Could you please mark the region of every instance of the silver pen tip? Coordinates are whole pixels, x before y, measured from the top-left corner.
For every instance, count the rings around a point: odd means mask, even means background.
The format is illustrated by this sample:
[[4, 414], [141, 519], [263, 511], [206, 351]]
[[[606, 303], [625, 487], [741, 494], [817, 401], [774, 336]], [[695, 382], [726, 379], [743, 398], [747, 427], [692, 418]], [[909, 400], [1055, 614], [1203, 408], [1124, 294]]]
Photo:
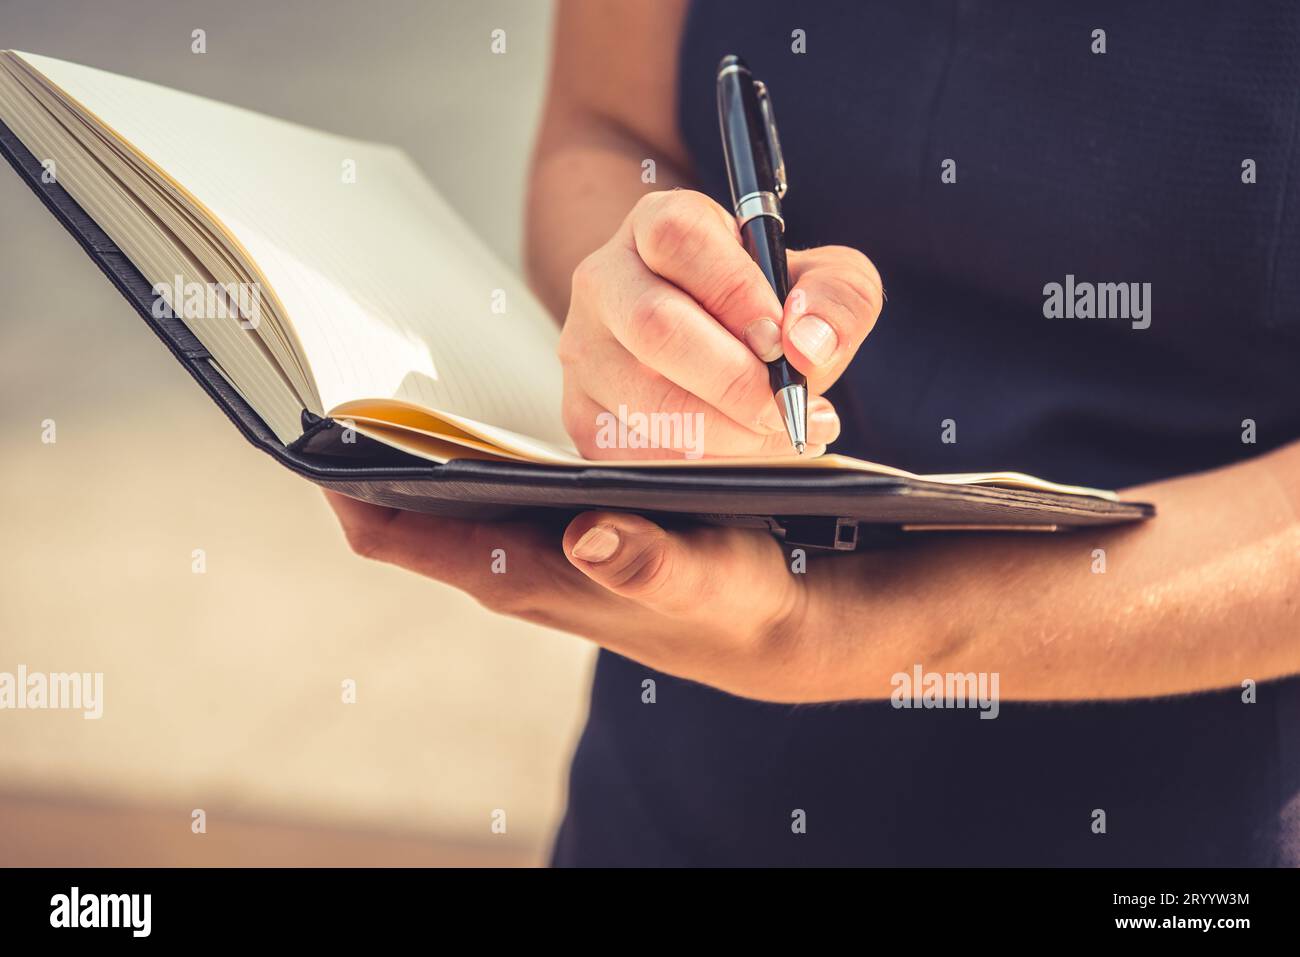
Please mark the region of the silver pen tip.
[[807, 388], [800, 385], [789, 385], [779, 390], [776, 397], [786, 427], [793, 446], [799, 454], [803, 454], [807, 444]]

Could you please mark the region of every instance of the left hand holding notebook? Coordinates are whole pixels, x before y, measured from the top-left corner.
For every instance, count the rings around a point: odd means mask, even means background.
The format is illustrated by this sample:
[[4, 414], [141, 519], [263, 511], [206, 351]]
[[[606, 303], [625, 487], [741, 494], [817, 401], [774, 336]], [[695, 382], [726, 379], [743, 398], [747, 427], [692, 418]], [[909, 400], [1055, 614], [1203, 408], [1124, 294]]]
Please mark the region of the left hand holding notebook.
[[[604, 648], [669, 674], [705, 683], [737, 695], [771, 701], [800, 702], [826, 700], [831, 683], [819, 675], [826, 656], [817, 643], [821, 632], [808, 612], [811, 606], [834, 608], [833, 588], [853, 587], [842, 574], [828, 574], [792, 575], [780, 547], [770, 536], [743, 529], [698, 527], [669, 532], [639, 515], [592, 511], [575, 517], [564, 532], [562, 548], [553, 528], [526, 522], [483, 523], [378, 507], [327, 491], [352, 549], [363, 556], [397, 565], [465, 591], [490, 610], [588, 638]], [[490, 557], [498, 548], [506, 566], [494, 570]]]

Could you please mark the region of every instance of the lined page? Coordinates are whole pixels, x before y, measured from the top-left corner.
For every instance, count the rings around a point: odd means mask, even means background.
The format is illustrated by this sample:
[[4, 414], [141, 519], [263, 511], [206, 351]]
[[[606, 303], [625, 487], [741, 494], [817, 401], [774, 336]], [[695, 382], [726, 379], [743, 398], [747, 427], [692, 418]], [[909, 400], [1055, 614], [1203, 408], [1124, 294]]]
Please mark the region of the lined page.
[[554, 352], [559, 330], [529, 291], [477, 238], [399, 150], [328, 134], [156, 85], [41, 56], [19, 55], [189, 196], [247, 254], [296, 335], [326, 412], [355, 399], [399, 399], [572, 449], [560, 419], [561, 373]]

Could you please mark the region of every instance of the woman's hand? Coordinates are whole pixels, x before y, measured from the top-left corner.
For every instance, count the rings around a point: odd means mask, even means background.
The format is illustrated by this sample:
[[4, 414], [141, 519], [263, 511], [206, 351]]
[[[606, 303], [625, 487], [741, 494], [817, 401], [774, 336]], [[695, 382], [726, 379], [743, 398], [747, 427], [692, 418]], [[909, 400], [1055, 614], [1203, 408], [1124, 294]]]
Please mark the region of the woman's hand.
[[[811, 561], [800, 575], [766, 532], [703, 527], [670, 532], [641, 517], [617, 513], [586, 513], [565, 529], [525, 523], [478, 523], [380, 508], [327, 492], [354, 550], [442, 581], [468, 592], [491, 609], [580, 635], [653, 668], [744, 696], [786, 703], [888, 698], [898, 677], [921, 665], [929, 673], [997, 673], [1002, 700], [1082, 700], [1148, 697], [1244, 686], [1300, 673], [1296, 594], [1300, 570], [1300, 441], [1232, 466], [1127, 490], [1126, 498], [1156, 503], [1162, 517], [1150, 523], [1051, 535], [960, 536]], [[1097, 547], [1112, 555], [1107, 575], [1091, 573]], [[505, 574], [494, 573], [495, 549], [504, 550]]]
[[[589, 458], [794, 455], [772, 394], [764, 362], [785, 354], [810, 380], [809, 450], [821, 452], [839, 433], [838, 415], [821, 393], [841, 375], [879, 316], [883, 294], [877, 271], [861, 252], [832, 246], [788, 254], [793, 284], [787, 303], [781, 303], [740, 244], [733, 217], [706, 196], [686, 189], [644, 195], [606, 244], [583, 260], [573, 273], [570, 304], [559, 350], [565, 373], [564, 423], [581, 452]], [[493, 610], [583, 636], [652, 668], [745, 696], [777, 701], [825, 700], [835, 658], [813, 621], [815, 608], [836, 608], [830, 596], [816, 601], [805, 575], [794, 575], [780, 546], [765, 532], [707, 527], [671, 532], [632, 514], [592, 512], [575, 517], [565, 530], [529, 523], [479, 523], [387, 509], [327, 493], [354, 551], [454, 585]], [[608, 412], [636, 431], [638, 415], [691, 415], [704, 429], [643, 435], [638, 447], [616, 448], [600, 440]], [[673, 435], [693, 437], [693, 447], [650, 447], [651, 441]], [[818, 575], [818, 590], [832, 589], [840, 574]], [[505, 573], [493, 571], [495, 549], [504, 551]]]
[[[761, 272], [741, 247], [734, 218], [710, 198], [688, 189], [645, 194], [609, 241], [581, 262], [573, 274], [570, 304], [558, 352], [564, 368], [564, 414], [566, 428], [583, 456], [594, 459], [699, 456], [769, 456], [794, 454], [773, 396], [764, 363], [785, 354], [810, 380], [809, 442], [814, 455], [839, 434], [839, 418], [822, 394], [843, 372], [880, 315], [883, 294], [879, 275], [868, 259], [856, 250], [833, 246], [788, 253], [793, 286], [786, 303], [780, 304]], [[664, 431], [646, 435], [644, 423], [654, 413], [681, 414], [704, 426], [691, 447], [648, 448], [649, 443], [665, 444]], [[621, 420], [644, 440], [639, 449], [612, 448], [602, 437], [602, 423]]]
[[326, 492], [354, 552], [400, 566], [468, 592], [488, 609], [578, 635], [655, 669], [741, 695], [775, 701], [814, 700], [819, 682], [815, 662], [826, 653], [811, 622], [806, 576], [793, 574], [779, 545], [765, 532], [707, 527], [671, 532], [633, 514], [591, 512], [576, 517], [565, 530], [528, 523], [481, 523], [383, 508]]

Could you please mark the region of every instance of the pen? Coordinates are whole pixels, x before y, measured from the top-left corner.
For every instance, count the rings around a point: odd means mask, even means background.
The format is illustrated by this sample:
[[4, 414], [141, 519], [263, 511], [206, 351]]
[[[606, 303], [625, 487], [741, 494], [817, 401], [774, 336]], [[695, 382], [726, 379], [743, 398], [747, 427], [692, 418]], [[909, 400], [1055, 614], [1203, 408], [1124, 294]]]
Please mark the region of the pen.
[[[754, 79], [747, 65], [738, 57], [730, 54], [721, 60], [717, 74], [718, 114], [731, 197], [742, 245], [764, 274], [783, 306], [790, 289], [780, 202], [787, 190], [785, 167], [766, 86]], [[807, 443], [807, 379], [782, 356], [767, 363], [771, 387], [795, 450], [802, 455]]]

